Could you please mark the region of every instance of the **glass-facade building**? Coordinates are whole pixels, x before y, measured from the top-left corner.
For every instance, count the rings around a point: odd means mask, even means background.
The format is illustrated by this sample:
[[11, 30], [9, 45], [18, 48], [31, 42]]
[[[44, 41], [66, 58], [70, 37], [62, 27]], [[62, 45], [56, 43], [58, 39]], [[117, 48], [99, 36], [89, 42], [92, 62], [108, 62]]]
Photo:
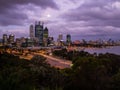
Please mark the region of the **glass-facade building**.
[[66, 36], [66, 43], [69, 44], [71, 43], [71, 36], [72, 35], [68, 34]]
[[3, 45], [7, 45], [8, 43], [8, 39], [7, 34], [3, 34]]
[[40, 22], [38, 23], [36, 23], [35, 26], [35, 37], [38, 38], [38, 43], [41, 47], [43, 44], [43, 34], [44, 30], [43, 29], [43, 24], [42, 26]]

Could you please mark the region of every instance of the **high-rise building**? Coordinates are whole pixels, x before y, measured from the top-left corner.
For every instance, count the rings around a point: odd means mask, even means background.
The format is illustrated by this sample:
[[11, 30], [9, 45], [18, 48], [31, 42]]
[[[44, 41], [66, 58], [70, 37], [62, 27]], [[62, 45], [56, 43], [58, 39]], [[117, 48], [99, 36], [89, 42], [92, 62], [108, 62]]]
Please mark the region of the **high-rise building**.
[[59, 34], [57, 41], [58, 42], [58, 46], [62, 46], [63, 44], [63, 35], [61, 34]]
[[3, 34], [3, 45], [7, 45], [8, 43], [8, 39], [7, 34]]
[[48, 46], [48, 29], [49, 28], [45, 27], [43, 35], [43, 38], [44, 46]]
[[20, 38], [16, 38], [15, 42], [16, 40], [16, 47], [21, 47], [21, 42]]
[[14, 42], [15, 36], [12, 34], [10, 34], [9, 37], [9, 44], [15, 43]]
[[72, 35], [68, 34], [66, 36], [66, 43], [69, 45], [71, 42], [71, 36]]
[[26, 47], [30, 47], [34, 46], [33, 40], [30, 38], [26, 38], [26, 42], [24, 43], [26, 43]]
[[54, 45], [54, 38], [52, 37], [48, 37], [48, 44], [50, 45]]
[[42, 22], [38, 22], [38, 24], [36, 21], [35, 26], [35, 37], [38, 38], [39, 42], [38, 40], [38, 43], [41, 47], [43, 44], [43, 32], [44, 32], [43, 28], [43, 24], [40, 23]]
[[33, 39], [34, 37], [34, 26], [32, 25], [30, 25], [30, 38]]
[[3, 39], [0, 38], [0, 46], [2, 46]]
[[45, 37], [43, 38], [48, 38], [48, 29], [49, 28], [45, 27], [43, 36]]
[[63, 40], [63, 35], [61, 34], [60, 33], [58, 37], [59, 41]]

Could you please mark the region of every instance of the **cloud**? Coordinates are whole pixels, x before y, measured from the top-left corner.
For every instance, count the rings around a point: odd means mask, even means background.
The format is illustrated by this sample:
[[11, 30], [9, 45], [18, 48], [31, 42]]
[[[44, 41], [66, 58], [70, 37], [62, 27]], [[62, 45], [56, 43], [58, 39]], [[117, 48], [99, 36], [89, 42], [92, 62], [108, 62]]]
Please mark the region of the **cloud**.
[[[94, 37], [101, 36], [108, 36], [110, 37], [115, 36], [118, 38], [119, 38], [120, 30], [120, 0], [6, 0], [0, 0], [0, 25], [1, 25], [0, 29], [4, 31], [6, 28], [6, 30], [15, 32], [17, 36], [22, 36], [29, 33], [29, 25], [34, 23], [36, 20], [39, 21], [44, 21], [46, 27], [47, 26], [48, 27], [50, 34], [50, 36], [54, 36], [57, 37], [59, 33], [63, 33], [64, 35], [69, 34], [73, 34], [71, 35], [75, 37], [83, 36], [87, 37], [96, 36]], [[21, 33], [17, 33], [17, 29], [19, 32]], [[50, 15], [50, 17], [46, 17], [49, 15]], [[24, 32], [25, 34], [22, 33]]]
[[88, 36], [86, 37], [93, 36], [101, 36], [102, 39], [102, 36], [110, 37], [115, 36], [119, 39], [118, 34], [120, 34], [120, 8], [119, 4], [120, 6], [120, 1], [118, 0], [84, 0], [84, 1], [79, 7], [72, 9], [71, 9], [66, 12], [65, 12], [59, 16], [60, 18], [66, 22], [66, 23], [65, 27], [68, 27], [71, 31], [75, 31], [71, 33], [75, 35], [78, 36]]
[[69, 11], [64, 13], [61, 17], [64, 19], [66, 19], [66, 21], [86, 21], [87, 23], [89, 22], [90, 27], [91, 25], [94, 26], [98, 25], [98, 26], [102, 25], [115, 26], [120, 27], [120, 9], [118, 9], [118, 3], [120, 3], [120, 2], [118, 2], [117, 0], [117, 4], [115, 4], [116, 2], [111, 2], [107, 3], [109, 2], [105, 3], [105, 2], [101, 0], [100, 2], [100, 0], [96, 1], [92, 0], [95, 2], [87, 2], [78, 7], [79, 8], [69, 10]]
[[26, 15], [19, 12], [13, 10], [12, 12], [10, 11], [8, 11], [5, 15], [5, 13], [0, 15], [0, 25], [4, 26], [13, 25], [23, 25], [23, 23], [27, 18], [27, 16]]
[[19, 5], [23, 5], [32, 4], [42, 7], [40, 8], [45, 8], [50, 7], [56, 9], [58, 9], [57, 5], [52, 1], [54, 0], [0, 0], [0, 6], [1, 10], [12, 8], [14, 8], [14, 6]]
[[[28, 13], [27, 11], [32, 11], [36, 10], [35, 9], [34, 7], [39, 7], [39, 10], [45, 9], [49, 7], [50, 8], [54, 9], [58, 9], [57, 5], [52, 1], [54, 0], [6, 0], [8, 1], [4, 0], [0, 0], [0, 12], [1, 10], [0, 15], [0, 25], [4, 26], [11, 25], [24, 25], [25, 23], [26, 21], [27, 23], [28, 17], [29, 17], [27, 13]], [[23, 11], [27, 10], [25, 11], [27, 12], [25, 12]]]

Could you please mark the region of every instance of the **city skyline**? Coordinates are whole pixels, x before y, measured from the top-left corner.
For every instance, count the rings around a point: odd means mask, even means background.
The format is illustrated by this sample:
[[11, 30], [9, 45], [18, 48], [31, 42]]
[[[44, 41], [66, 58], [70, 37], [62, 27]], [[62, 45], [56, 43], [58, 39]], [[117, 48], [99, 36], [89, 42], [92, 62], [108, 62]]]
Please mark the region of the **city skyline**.
[[12, 33], [16, 35], [14, 36], [20, 37], [24, 36], [29, 36], [29, 27], [30, 25], [35, 23], [35, 21], [43, 21], [49, 29], [50, 35], [56, 38], [61, 32], [63, 35], [70, 34], [71, 34], [73, 40], [78, 39], [100, 39], [98, 38], [105, 39], [110, 39], [108, 38], [116, 39], [120, 39], [119, 37], [120, 31], [120, 1], [118, 0], [78, 0], [29, 0], [21, 0], [23, 1], [9, 0], [5, 1], [1, 0], [0, 3], [0, 29], [1, 32], [0, 35], [1, 38], [3, 34], [10, 34]]

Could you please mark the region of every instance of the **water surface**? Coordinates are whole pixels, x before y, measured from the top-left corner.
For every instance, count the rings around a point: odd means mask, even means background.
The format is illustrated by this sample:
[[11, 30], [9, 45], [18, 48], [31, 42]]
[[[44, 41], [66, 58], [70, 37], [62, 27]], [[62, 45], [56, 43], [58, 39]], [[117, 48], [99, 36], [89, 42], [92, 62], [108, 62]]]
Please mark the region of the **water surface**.
[[86, 51], [92, 54], [95, 53], [100, 54], [98, 53], [103, 53], [103, 54], [107, 53], [111, 53], [115, 54], [120, 55], [120, 46], [111, 46], [113, 47], [100, 48], [85, 48], [84, 52], [85, 51]]

